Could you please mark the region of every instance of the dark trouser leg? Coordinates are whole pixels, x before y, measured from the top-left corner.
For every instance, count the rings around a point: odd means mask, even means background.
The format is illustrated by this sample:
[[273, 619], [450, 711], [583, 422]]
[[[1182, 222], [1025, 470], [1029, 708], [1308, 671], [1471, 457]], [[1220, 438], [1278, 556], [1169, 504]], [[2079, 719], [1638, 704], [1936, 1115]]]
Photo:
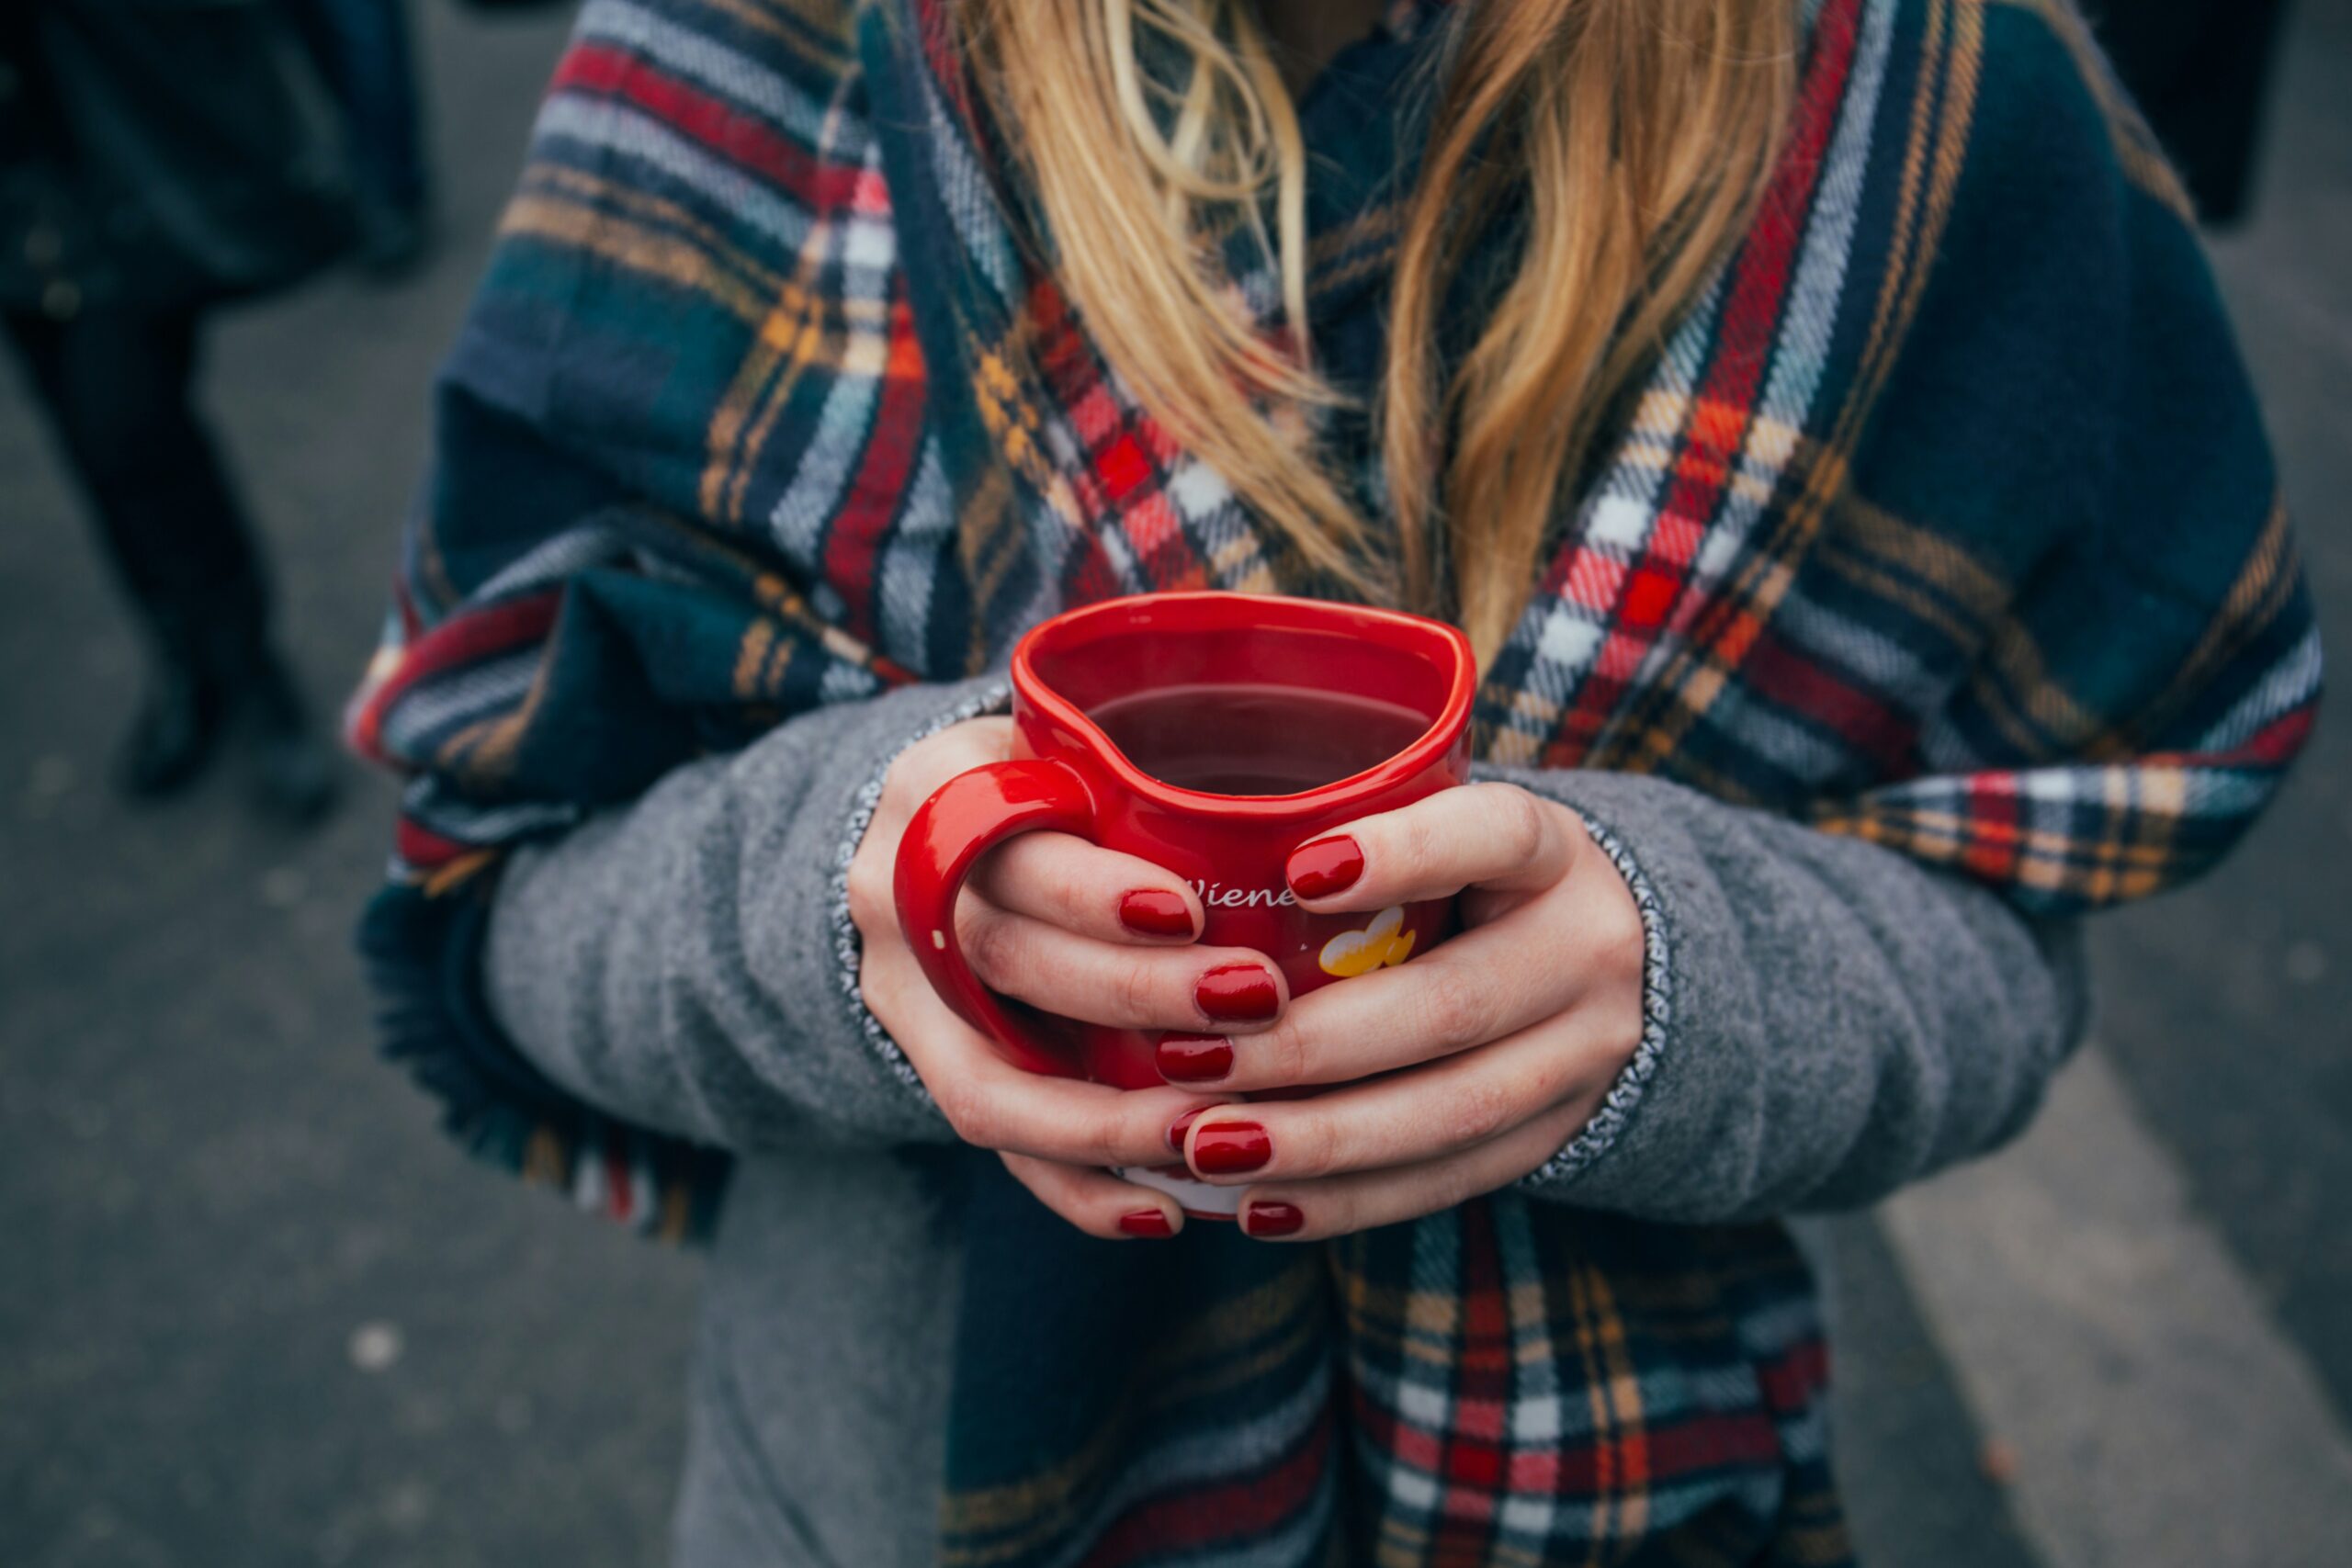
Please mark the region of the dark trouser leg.
[[426, 186], [413, 48], [406, 0], [302, 0], [303, 28], [351, 125], [355, 160], [369, 195], [404, 211], [421, 208]]
[[158, 315], [97, 309], [63, 321], [11, 313], [6, 324], [95, 520], [117, 577], [168, 659], [187, 662], [203, 677], [218, 677], [257, 655], [266, 643], [268, 597], [262, 563], [222, 464], [190, 400], [197, 357], [197, 321], [190, 311]]
[[298, 0], [289, 9], [341, 107], [349, 140], [363, 243], [363, 259], [380, 271], [399, 272], [421, 257], [425, 240], [428, 178], [424, 152], [419, 93], [407, 0]]
[[312, 820], [333, 802], [334, 784], [327, 756], [310, 730], [296, 685], [269, 646], [267, 589], [261, 558], [223, 465], [192, 403], [198, 323], [193, 311], [162, 314], [98, 309], [64, 321], [11, 313], [5, 321], [101, 533], [107, 558], [157, 645], [151, 691], [123, 755], [122, 783], [133, 795], [156, 795], [176, 788], [198, 773], [232, 719], [250, 741], [256, 799], [266, 811], [292, 820]]

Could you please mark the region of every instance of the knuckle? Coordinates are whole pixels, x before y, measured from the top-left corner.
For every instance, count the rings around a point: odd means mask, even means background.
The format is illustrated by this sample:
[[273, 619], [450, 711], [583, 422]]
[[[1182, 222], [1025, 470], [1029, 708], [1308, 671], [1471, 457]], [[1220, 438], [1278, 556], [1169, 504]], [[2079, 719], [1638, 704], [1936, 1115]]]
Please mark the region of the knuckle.
[[853, 861], [846, 881], [847, 902], [853, 921], [862, 932], [871, 935], [884, 931], [892, 916], [894, 902], [888, 884], [889, 880], [875, 859], [862, 854]]
[[867, 1011], [888, 1027], [886, 1014], [891, 1006], [893, 999], [888, 987], [876, 980], [872, 964], [861, 964], [858, 977], [859, 998]]
[[1337, 1184], [1336, 1190], [1317, 1196], [1312, 1202], [1300, 1204], [1307, 1218], [1305, 1235], [1320, 1237], [1335, 1237], [1350, 1235], [1367, 1227], [1362, 1201], [1348, 1184]]
[[969, 1084], [956, 1080], [932, 1087], [933, 1098], [952, 1129], [962, 1141], [976, 1147], [991, 1148], [999, 1147], [997, 1120], [985, 1096]]
[[1080, 867], [1066, 863], [1068, 857], [1056, 855], [1054, 869], [1046, 875], [1044, 889], [1046, 906], [1052, 910], [1057, 922], [1073, 931], [1101, 927], [1105, 898], [1100, 890], [1088, 886]]
[[1610, 927], [1603, 938], [1601, 951], [1604, 963], [1612, 974], [1638, 982], [1645, 972], [1647, 953], [1646, 933], [1638, 910], [1628, 908]]
[[1460, 1168], [1453, 1168], [1434, 1177], [1425, 1189], [1416, 1193], [1406, 1207], [1409, 1207], [1413, 1218], [1455, 1207], [1472, 1201], [1491, 1190]]
[[1547, 825], [1544, 805], [1531, 792], [1510, 785], [1496, 785], [1495, 829], [1503, 839], [1511, 864], [1523, 864], [1533, 861], [1543, 848]]
[[1068, 929], [1117, 941], [1127, 940], [1132, 934], [1118, 918], [1119, 901], [1125, 889], [1108, 890], [1080, 878], [1069, 878], [1058, 884], [1057, 908], [1058, 921]]
[[1484, 1144], [1509, 1126], [1514, 1110], [1513, 1096], [1500, 1086], [1474, 1082], [1464, 1085], [1442, 1114], [1442, 1125], [1450, 1145], [1457, 1147]]
[[1419, 1006], [1423, 1035], [1431, 1044], [1450, 1050], [1483, 1042], [1491, 1024], [1494, 998], [1490, 988], [1478, 985], [1453, 964], [1428, 961], [1422, 967]]
[[1248, 1055], [1256, 1058], [1259, 1071], [1251, 1076], [1266, 1084], [1283, 1085], [1306, 1082], [1312, 1067], [1312, 1050], [1304, 1032], [1287, 1010], [1272, 1027], [1250, 1038]]
[[1604, 924], [1601, 940], [1604, 953], [1617, 967], [1639, 975], [1645, 964], [1647, 954], [1647, 930], [1641, 909], [1627, 889], [1623, 896], [1611, 900], [1611, 913]]
[[1442, 849], [1440, 829], [1437, 823], [1426, 813], [1408, 812], [1404, 818], [1398, 844], [1407, 866], [1417, 871], [1438, 863]]
[[974, 971], [998, 989], [1004, 989], [1003, 978], [1018, 971], [1022, 941], [1014, 921], [995, 914], [978, 911], [967, 906], [958, 913], [958, 937], [967, 960]]
[[1300, 1115], [1283, 1126], [1276, 1144], [1284, 1175], [1296, 1178], [1312, 1178], [1329, 1174], [1340, 1167], [1343, 1139], [1329, 1116], [1312, 1113]]
[[1139, 959], [1122, 962], [1117, 966], [1115, 992], [1124, 1021], [1139, 1024], [1152, 1021], [1159, 1010], [1155, 1006], [1159, 989], [1157, 966]]
[[1125, 1137], [1116, 1117], [1104, 1116], [1095, 1120], [1085, 1128], [1080, 1141], [1080, 1154], [1085, 1163], [1098, 1167], [1115, 1167], [1125, 1163]]
[[1036, 837], [1024, 834], [1012, 839], [988, 851], [974, 864], [974, 882], [986, 889], [989, 897], [1012, 908], [1035, 903], [1035, 894], [1039, 880], [1035, 870]]
[[929, 755], [924, 742], [919, 742], [900, 752], [887, 769], [877, 803], [877, 812], [885, 811], [902, 816], [910, 814], [928, 792], [919, 792], [918, 778], [926, 776], [925, 766]]

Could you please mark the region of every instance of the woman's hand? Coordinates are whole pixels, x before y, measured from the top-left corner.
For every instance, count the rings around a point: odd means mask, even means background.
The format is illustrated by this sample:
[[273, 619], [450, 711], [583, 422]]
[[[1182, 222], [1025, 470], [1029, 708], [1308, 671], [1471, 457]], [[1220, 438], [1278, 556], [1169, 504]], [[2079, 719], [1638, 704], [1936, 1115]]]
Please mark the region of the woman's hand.
[[1303, 906], [1317, 912], [1366, 911], [1459, 892], [1463, 932], [1408, 962], [1324, 987], [1297, 1000], [1273, 1027], [1232, 1041], [1229, 1070], [1186, 1085], [1230, 1094], [1321, 1084], [1347, 1084], [1313, 1097], [1224, 1106], [1195, 1120], [1184, 1142], [1188, 1164], [1205, 1181], [1250, 1187], [1242, 1199], [1243, 1227], [1252, 1235], [1315, 1239], [1409, 1219], [1503, 1187], [1536, 1168], [1584, 1127], [1639, 1046], [1644, 1013], [1645, 926], [1628, 886], [1572, 811], [1510, 784], [1485, 784], [1452, 789], [1320, 836], [1291, 858], [1290, 878]]
[[[950, 776], [1009, 755], [1011, 721], [987, 717], [956, 725], [907, 749], [888, 772], [880, 802], [849, 868], [849, 909], [862, 937], [861, 992], [868, 1009], [902, 1049], [958, 1136], [1001, 1154], [1008, 1168], [1045, 1203], [1084, 1231], [1101, 1236], [1173, 1235], [1184, 1219], [1172, 1197], [1113, 1178], [1103, 1168], [1167, 1166], [1176, 1158], [1170, 1131], [1183, 1114], [1221, 1101], [1221, 1091], [1174, 1088], [1133, 1092], [1020, 1070], [938, 998], [904, 942], [895, 910], [892, 876], [899, 841], [912, 812]], [[981, 858], [957, 905], [957, 937], [976, 974], [990, 988], [1060, 1016], [1142, 1030], [1250, 1036], [1279, 1022], [1288, 995], [1278, 970], [1258, 952], [1194, 944], [1203, 917], [1197, 896], [1167, 870], [1066, 834], [1024, 833]]]

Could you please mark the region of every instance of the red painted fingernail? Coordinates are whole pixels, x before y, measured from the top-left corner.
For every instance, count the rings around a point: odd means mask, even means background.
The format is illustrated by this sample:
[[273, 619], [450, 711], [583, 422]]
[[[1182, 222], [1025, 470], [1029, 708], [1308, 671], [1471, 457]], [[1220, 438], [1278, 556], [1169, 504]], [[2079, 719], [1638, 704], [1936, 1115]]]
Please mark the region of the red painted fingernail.
[[1190, 908], [1181, 896], [1160, 889], [1139, 889], [1127, 892], [1121, 898], [1118, 911], [1121, 923], [1131, 931], [1150, 936], [1193, 936], [1193, 929]]
[[1223, 1078], [1231, 1072], [1234, 1057], [1230, 1043], [1221, 1036], [1165, 1035], [1155, 1050], [1156, 1065], [1162, 1077], [1173, 1082], [1189, 1083], [1209, 1082]]
[[1152, 1207], [1135, 1211], [1120, 1215], [1117, 1227], [1126, 1235], [1148, 1238], [1168, 1238], [1176, 1233], [1162, 1209]]
[[1203, 1175], [1234, 1175], [1256, 1170], [1270, 1161], [1272, 1151], [1271, 1140], [1263, 1127], [1254, 1122], [1232, 1122], [1202, 1126], [1192, 1136], [1192, 1166]]
[[1294, 1234], [1303, 1228], [1304, 1217], [1298, 1207], [1283, 1202], [1265, 1201], [1248, 1204], [1242, 1218], [1242, 1227], [1246, 1235], [1254, 1237], [1277, 1237]]
[[1187, 1135], [1193, 1122], [1207, 1111], [1217, 1107], [1211, 1105], [1196, 1107], [1183, 1113], [1170, 1124], [1167, 1135], [1169, 1146], [1179, 1154], [1182, 1152]]
[[1306, 844], [1294, 851], [1286, 862], [1285, 876], [1293, 891], [1301, 898], [1319, 898], [1340, 893], [1354, 884], [1362, 874], [1365, 863], [1360, 846], [1351, 836], [1340, 835]]
[[1280, 996], [1272, 975], [1261, 965], [1254, 964], [1232, 964], [1211, 969], [1203, 976], [1196, 986], [1196, 1002], [1203, 1013], [1214, 1020], [1228, 1021], [1261, 1021], [1273, 1018], [1280, 1007]]

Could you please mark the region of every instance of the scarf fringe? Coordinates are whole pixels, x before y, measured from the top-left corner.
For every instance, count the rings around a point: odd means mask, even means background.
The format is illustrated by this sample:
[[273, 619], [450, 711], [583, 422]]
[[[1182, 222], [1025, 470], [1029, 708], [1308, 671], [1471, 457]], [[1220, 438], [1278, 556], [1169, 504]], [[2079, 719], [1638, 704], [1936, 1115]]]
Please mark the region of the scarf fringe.
[[477, 875], [435, 895], [410, 885], [389, 886], [370, 900], [356, 941], [379, 1000], [379, 1052], [440, 1103], [440, 1126], [470, 1156], [526, 1181], [568, 1194], [576, 1206], [643, 1234], [675, 1242], [706, 1243], [712, 1233], [732, 1162], [727, 1152], [620, 1123], [580, 1104], [531, 1066], [499, 1030], [481, 993], [478, 957], [494, 875]]

